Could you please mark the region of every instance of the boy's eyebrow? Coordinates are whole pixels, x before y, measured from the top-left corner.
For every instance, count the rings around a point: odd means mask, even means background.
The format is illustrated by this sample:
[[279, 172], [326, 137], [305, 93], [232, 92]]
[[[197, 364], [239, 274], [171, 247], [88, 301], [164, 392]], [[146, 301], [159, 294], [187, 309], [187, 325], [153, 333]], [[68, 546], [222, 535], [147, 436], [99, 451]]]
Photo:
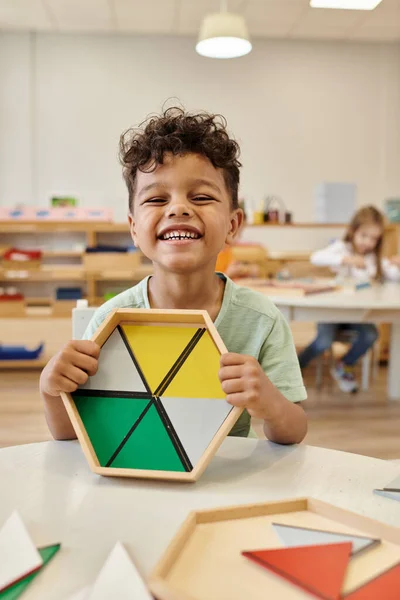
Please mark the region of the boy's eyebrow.
[[[206, 179], [200, 179], [195, 179], [190, 182], [192, 186], [205, 185], [212, 188], [221, 194], [221, 191], [218, 185]], [[159, 188], [163, 186], [163, 182], [155, 182], [150, 184], [149, 184], [140, 189], [138, 196], [140, 196], [154, 188]]]
[[214, 183], [206, 179], [200, 179], [202, 178], [191, 181], [192, 185], [205, 185], [214, 189], [220, 193], [221, 191], [217, 184]]

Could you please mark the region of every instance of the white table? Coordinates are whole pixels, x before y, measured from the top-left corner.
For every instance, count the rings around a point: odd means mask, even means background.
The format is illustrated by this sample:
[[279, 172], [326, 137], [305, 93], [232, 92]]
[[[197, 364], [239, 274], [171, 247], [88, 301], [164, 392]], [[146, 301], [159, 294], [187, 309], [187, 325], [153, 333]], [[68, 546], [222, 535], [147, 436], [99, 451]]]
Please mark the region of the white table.
[[[388, 396], [392, 399], [400, 400], [400, 284], [387, 283], [379, 286], [354, 291], [346, 290], [303, 296], [279, 296], [279, 292], [275, 295], [267, 294], [289, 321], [356, 323], [360, 322], [391, 323], [390, 358], [388, 377]], [[257, 286], [252, 289], [262, 292], [262, 287]]]
[[62, 542], [62, 550], [25, 593], [24, 600], [63, 600], [74, 591], [92, 582], [116, 541], [123, 542], [143, 575], [149, 574], [190, 510], [305, 496], [317, 498], [394, 525], [400, 525], [400, 503], [373, 494], [374, 488], [383, 486], [398, 475], [399, 467], [392, 463], [372, 458], [302, 445], [289, 447], [279, 446], [263, 440], [228, 438], [200, 480], [194, 484], [151, 482], [102, 478], [91, 473], [78, 442], [49, 442], [9, 448], [0, 450], [0, 523], [4, 522], [13, 509], [18, 509], [36, 543], [41, 545]]

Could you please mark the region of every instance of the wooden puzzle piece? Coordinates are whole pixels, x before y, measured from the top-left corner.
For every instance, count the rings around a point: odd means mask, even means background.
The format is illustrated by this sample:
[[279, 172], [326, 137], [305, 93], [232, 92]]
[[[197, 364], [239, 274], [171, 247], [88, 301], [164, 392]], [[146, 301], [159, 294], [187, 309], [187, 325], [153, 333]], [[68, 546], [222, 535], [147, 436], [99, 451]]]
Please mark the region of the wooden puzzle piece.
[[117, 455], [106, 465], [118, 468], [128, 468], [182, 472], [189, 471], [193, 468], [187, 456], [183, 447], [175, 437], [171, 428], [167, 428], [159, 407], [159, 399], [153, 399], [150, 407]]
[[400, 491], [388, 491], [384, 489], [377, 489], [373, 491], [376, 494], [393, 500], [400, 501]]
[[[74, 398], [79, 415], [90, 438], [101, 467], [109, 465], [117, 450], [129, 433], [146, 411], [151, 407], [151, 395], [147, 398], [126, 398], [107, 396], [78, 396]], [[112, 420], [112, 427], [109, 426]]]
[[126, 551], [122, 544], [118, 542], [110, 553], [93, 585], [87, 587], [73, 594], [68, 600], [110, 600], [111, 598], [121, 600], [154, 600], [147, 588], [142, 578]]
[[353, 556], [365, 550], [373, 547], [379, 544], [380, 540], [362, 536], [332, 532], [288, 525], [283, 524], [273, 523], [272, 527], [285, 547], [295, 547], [317, 545], [325, 545], [331, 543], [352, 542], [352, 554]]
[[232, 410], [232, 406], [224, 400], [211, 398], [170, 398], [162, 397], [160, 400], [179, 440], [187, 455], [192, 465], [196, 464], [207, 449], [211, 442], [216, 432]]
[[111, 392], [129, 392], [150, 393], [140, 369], [136, 363], [134, 358], [120, 328], [116, 328], [112, 333], [103, 346], [100, 353], [97, 373], [89, 378], [87, 382], [78, 389], [83, 390], [96, 390], [102, 393]]
[[42, 570], [51, 560], [60, 549], [60, 544], [53, 545], [37, 549], [42, 559], [42, 566], [37, 570], [19, 581], [4, 591], [0, 593], [0, 600], [17, 600], [23, 593], [33, 580], [40, 574]]
[[339, 600], [353, 545], [349, 542], [314, 546], [307, 546], [242, 552], [243, 555], [263, 567], [281, 576], [304, 590], [313, 594], [321, 600]]
[[383, 488], [386, 491], [395, 491], [400, 492], [400, 476], [398, 476]]
[[133, 325], [123, 324], [121, 328], [132, 351], [145, 377], [152, 394], [157, 395], [161, 395], [157, 391], [161, 383], [173, 367], [175, 363], [191, 342], [198, 331], [197, 327], [158, 326], [138, 325]]
[[205, 331], [177, 371], [164, 391], [160, 392], [158, 395], [175, 398], [179, 397], [186, 398], [205, 398], [226, 399], [218, 375], [220, 356], [216, 348], [207, 331]]
[[344, 600], [399, 600], [400, 594], [400, 562], [355, 590], [344, 596]]
[[28, 575], [38, 570], [42, 566], [43, 561], [39, 553], [31, 539], [20, 516], [17, 512], [13, 512], [0, 530], [0, 591], [4, 590]]

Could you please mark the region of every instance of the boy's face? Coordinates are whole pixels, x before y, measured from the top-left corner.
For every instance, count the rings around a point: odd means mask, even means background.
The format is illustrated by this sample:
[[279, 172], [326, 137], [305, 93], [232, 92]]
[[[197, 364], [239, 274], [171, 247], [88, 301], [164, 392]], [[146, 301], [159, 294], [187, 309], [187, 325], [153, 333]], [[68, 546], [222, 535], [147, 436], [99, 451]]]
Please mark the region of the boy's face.
[[164, 164], [158, 166], [152, 173], [137, 172], [133, 212], [129, 217], [132, 237], [135, 243], [147, 257], [167, 271], [185, 274], [197, 271], [208, 265], [214, 267], [218, 254], [225, 245], [232, 243], [237, 234], [243, 219], [243, 214], [240, 209], [232, 210], [230, 194], [227, 189], [221, 169], [216, 169], [208, 159], [200, 155], [190, 153], [179, 157], [169, 154], [164, 157]]

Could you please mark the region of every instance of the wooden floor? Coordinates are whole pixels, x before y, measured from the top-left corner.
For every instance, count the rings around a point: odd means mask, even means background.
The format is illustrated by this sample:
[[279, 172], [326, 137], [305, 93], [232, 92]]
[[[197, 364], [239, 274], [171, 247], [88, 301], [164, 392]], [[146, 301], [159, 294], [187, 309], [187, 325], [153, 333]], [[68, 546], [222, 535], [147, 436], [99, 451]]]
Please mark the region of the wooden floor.
[[[306, 374], [306, 382], [309, 398], [304, 404], [309, 419], [309, 432], [305, 442], [311, 445], [327, 447], [388, 459], [400, 458], [400, 402], [389, 402], [386, 397], [386, 369], [381, 367], [378, 379], [369, 392], [361, 392], [356, 395], [346, 395], [338, 391], [334, 383], [326, 376], [322, 389], [318, 392], [314, 386], [314, 373], [312, 367]], [[46, 440], [50, 439], [43, 413], [38, 388], [39, 371], [0, 371], [0, 447]], [[261, 428], [259, 423], [255, 423], [255, 429], [259, 432]]]

